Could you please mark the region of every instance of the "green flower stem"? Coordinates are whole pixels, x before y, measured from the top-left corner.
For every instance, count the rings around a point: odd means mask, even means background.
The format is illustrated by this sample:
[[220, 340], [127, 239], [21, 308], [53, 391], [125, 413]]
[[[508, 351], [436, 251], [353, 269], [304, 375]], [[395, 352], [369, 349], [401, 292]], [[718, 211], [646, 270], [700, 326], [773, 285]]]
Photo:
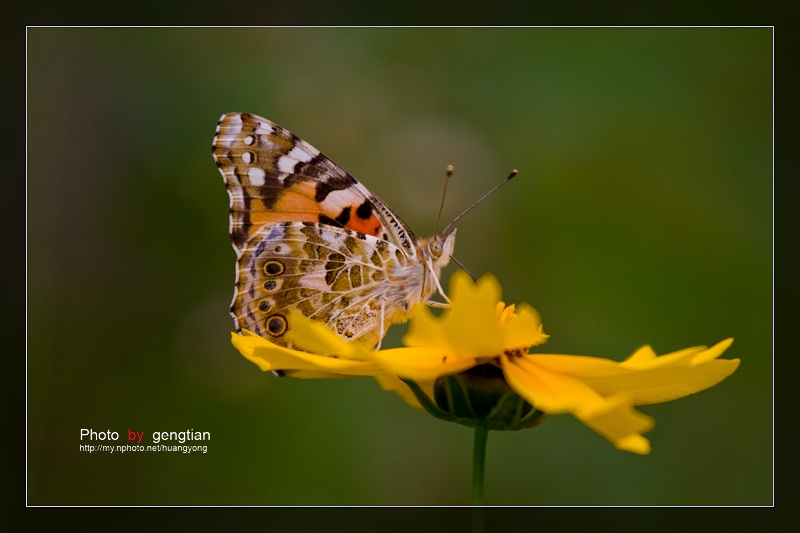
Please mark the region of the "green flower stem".
[[474, 432], [473, 466], [472, 471], [472, 491], [473, 517], [473, 533], [483, 532], [483, 495], [484, 479], [486, 447], [488, 436], [488, 424], [484, 421], [480, 420], [476, 420]]
[[483, 506], [483, 493], [486, 447], [488, 435], [488, 424], [484, 421], [476, 421], [474, 436], [473, 465], [472, 472], [472, 504], [476, 506]]

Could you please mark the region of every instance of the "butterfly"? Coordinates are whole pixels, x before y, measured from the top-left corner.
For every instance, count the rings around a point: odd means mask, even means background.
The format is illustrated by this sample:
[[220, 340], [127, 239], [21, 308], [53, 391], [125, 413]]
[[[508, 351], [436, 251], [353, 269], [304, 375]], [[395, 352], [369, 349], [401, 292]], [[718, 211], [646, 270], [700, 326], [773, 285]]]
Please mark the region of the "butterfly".
[[446, 298], [439, 281], [441, 270], [449, 263], [454, 249], [456, 230], [441, 232], [428, 239], [419, 239], [390, 207], [322, 153], [287, 130], [262, 117], [247, 113], [228, 113], [220, 118], [211, 149], [230, 198], [230, 239], [237, 255], [235, 288], [231, 311], [238, 332], [245, 328], [283, 347], [294, 348], [291, 310], [323, 323], [347, 340], [359, 339], [371, 346], [379, 344], [390, 324], [405, 321], [412, 307], [421, 302], [436, 305], [428, 299], [437, 291]]

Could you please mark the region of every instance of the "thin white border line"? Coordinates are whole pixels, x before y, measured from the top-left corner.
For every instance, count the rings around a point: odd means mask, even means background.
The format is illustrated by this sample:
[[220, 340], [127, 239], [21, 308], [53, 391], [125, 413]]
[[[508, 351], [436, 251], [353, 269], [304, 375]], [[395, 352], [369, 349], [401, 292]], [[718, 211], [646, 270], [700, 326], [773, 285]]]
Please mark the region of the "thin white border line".
[[[552, 28], [598, 28], [603, 29], [626, 28], [674, 29], [679, 28], [696, 29], [721, 28], [770, 28], [774, 29], [775, 25], [606, 25], [543, 25], [523, 26], [477, 25], [449, 26], [437, 25], [427, 26], [423, 25], [399, 26], [395, 25], [379, 26], [337, 25], [303, 26], [284, 26], [280, 25], [252, 26], [221, 25], [217, 26], [181, 26], [177, 25], [163, 26], [157, 26], [147, 25], [143, 26], [129, 25], [99, 25], [95, 26], [89, 25], [32, 25], [25, 28], [96, 28], [100, 29], [109, 28], [133, 28], [174, 29], [178, 28], [189, 29], [256, 29], [260, 28], [273, 29], [277, 28], [298, 29], [330, 29], [334, 28], [351, 29], [486, 29], [526, 29], [539, 28], [543, 29]], [[773, 34], [773, 50], [774, 48], [774, 32]]]
[[32, 508], [389, 508], [466, 508], [473, 507], [468, 505], [448, 506], [411, 506], [407, 505], [387, 506], [328, 505], [316, 506], [224, 505], [29, 505], [29, 470], [28, 367], [28, 211], [28, 125], [29, 112], [28, 89], [29, 76], [28, 69], [28, 30], [34, 28], [149, 28], [164, 29], [186, 28], [190, 29], [257, 28], [306, 28], [310, 29], [325, 28], [383, 29], [388, 28], [410, 29], [415, 28], [449, 28], [456, 29], [491, 28], [662, 28], [772, 28], [772, 34], [772, 195], [772, 379], [772, 505], [645, 505], [641, 506], [621, 505], [582, 505], [524, 506], [517, 505], [501, 506], [484, 506], [492, 508], [705, 508], [769, 508], [775, 506], [775, 314], [775, 216], [775, 189], [774, 185], [775, 171], [775, 25], [737, 26], [733, 25], [713, 26], [60, 26], [26, 25], [25, 70], [25, 108], [26, 112], [25, 123], [25, 212], [25, 290], [26, 294], [25, 309], [25, 352], [26, 356], [25, 377], [25, 508]]
[[775, 175], [775, 31], [773, 26], [772, 35], [772, 353], [772, 445], [772, 506], [775, 507], [775, 399], [775, 287], [775, 181], [774, 183]]
[[[67, 506], [51, 505], [29, 505], [30, 508], [58, 508], [63, 507], [86, 508], [276, 508], [280, 509], [309, 508], [358, 508], [381, 509], [412, 508], [475, 508], [471, 505], [454, 505], [450, 506], [436, 505], [376, 505], [370, 506], [348, 505], [277, 505], [273, 506], [265, 505], [140, 505], [71, 505]], [[771, 508], [775, 506], [768, 505], [661, 505], [543, 505], [526, 506], [521, 505], [483, 505], [484, 508], [608, 508], [721, 508]]]
[[26, 27], [25, 58], [25, 109], [26, 113], [25, 122], [25, 207], [26, 214], [25, 219], [25, 309], [25, 408], [25, 499], [26, 507], [29, 507], [29, 489], [28, 485], [29, 475], [29, 417], [28, 408], [29, 404], [28, 389], [29, 384], [28, 371], [28, 345], [29, 325], [28, 321], [29, 313], [28, 303], [29, 299], [28, 289], [29, 285], [28, 272], [29, 272], [28, 257], [28, 179], [29, 172], [28, 165], [28, 150], [29, 132], [28, 128], [29, 112], [28, 89], [28, 65], [29, 61], [28, 50], [28, 27]]

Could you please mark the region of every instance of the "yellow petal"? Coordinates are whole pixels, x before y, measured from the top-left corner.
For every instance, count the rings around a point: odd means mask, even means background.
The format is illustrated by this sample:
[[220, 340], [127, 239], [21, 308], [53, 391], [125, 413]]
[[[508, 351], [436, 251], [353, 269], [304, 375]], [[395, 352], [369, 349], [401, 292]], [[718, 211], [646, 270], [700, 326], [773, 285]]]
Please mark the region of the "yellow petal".
[[362, 359], [361, 354], [366, 348], [362, 343], [355, 341], [349, 343], [321, 322], [310, 320], [293, 310], [290, 314], [290, 321], [292, 325], [291, 336], [293, 343], [304, 351], [324, 356], [328, 355], [351, 359]]
[[605, 399], [604, 409], [579, 411], [574, 414], [579, 420], [614, 444], [618, 449], [644, 455], [650, 453], [650, 442], [642, 434], [652, 429], [654, 421], [651, 417], [634, 409], [628, 397], [624, 395], [616, 395]]
[[505, 379], [514, 390], [534, 407], [550, 414], [562, 414], [579, 410], [602, 409], [604, 398], [590, 387], [576, 378], [538, 367], [526, 358], [518, 357], [511, 358], [503, 357], [500, 359]]
[[356, 374], [349, 374], [330, 372], [307, 370], [284, 370], [284, 374], [291, 377], [303, 379], [348, 379], [358, 377], [360, 376]]
[[648, 346], [639, 349], [627, 360], [621, 363], [606, 359], [582, 356], [532, 354], [525, 357], [540, 368], [575, 377], [588, 385], [602, 395], [625, 393], [630, 397], [634, 405], [652, 404], [677, 399], [712, 387], [733, 373], [739, 365], [739, 359], [717, 359], [731, 344], [733, 339], [727, 339], [710, 348], [702, 347], [689, 348], [657, 357]]
[[450, 296], [453, 304], [438, 317], [434, 316], [428, 308], [420, 307], [414, 310], [408, 333], [403, 340], [405, 346], [433, 348], [476, 357], [491, 357], [503, 353], [507, 350], [524, 348], [544, 342], [548, 336], [542, 333], [540, 315], [532, 308], [524, 304], [519, 305], [519, 312], [514, 316], [514, 309], [501, 311], [498, 317], [501, 288], [495, 277], [488, 273], [474, 283], [464, 271], [453, 272], [450, 282]]
[[586, 384], [573, 377], [541, 368], [525, 357], [501, 357], [501, 364], [506, 380], [514, 391], [536, 408], [550, 414], [556, 414], [569, 412], [589, 427], [613, 443], [617, 448], [639, 454], [647, 454], [650, 450], [649, 441], [640, 434], [653, 428], [652, 418], [635, 410], [629, 397], [623, 394], [606, 397], [599, 394]]
[[504, 343], [506, 347], [512, 348], [536, 346], [544, 343], [550, 336], [543, 333], [543, 327], [539, 313], [532, 307], [524, 303], [520, 303], [517, 307], [516, 315], [512, 315], [505, 330], [505, 338]]
[[299, 377], [335, 377], [342, 375], [350, 376], [367, 375], [373, 375], [384, 372], [375, 362], [363, 361], [317, 355], [306, 352], [286, 348], [276, 345], [261, 337], [244, 329], [242, 336], [235, 333], [231, 334], [231, 342], [240, 352], [243, 356], [257, 365], [264, 371], [273, 370], [282, 370]]
[[413, 321], [403, 342], [407, 346], [425, 346], [433, 348], [448, 349], [455, 352], [486, 356], [503, 352], [502, 340], [495, 333], [497, 322], [495, 307], [500, 295], [500, 286], [493, 277], [484, 275], [476, 286], [463, 271], [458, 271], [451, 276], [450, 291], [452, 305], [442, 313], [442, 317], [436, 317], [426, 308], [419, 309], [413, 316]]
[[425, 347], [412, 347], [410, 348], [398, 348], [369, 352], [368, 357], [390, 372], [402, 378], [418, 382], [434, 381], [438, 376], [446, 374], [455, 374], [475, 366], [476, 362], [475, 357], [461, 356], [449, 350]]
[[445, 330], [441, 328], [438, 320], [426, 306], [416, 306], [411, 311], [408, 331], [402, 340], [403, 344], [408, 347], [424, 347], [435, 350], [448, 351], [452, 351]]

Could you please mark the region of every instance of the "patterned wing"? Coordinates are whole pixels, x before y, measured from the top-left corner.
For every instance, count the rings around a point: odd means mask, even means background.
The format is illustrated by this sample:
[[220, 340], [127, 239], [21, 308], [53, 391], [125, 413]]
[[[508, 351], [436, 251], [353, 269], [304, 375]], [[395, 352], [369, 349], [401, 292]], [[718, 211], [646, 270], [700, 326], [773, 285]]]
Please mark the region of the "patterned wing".
[[237, 265], [236, 289], [231, 307], [238, 331], [245, 328], [280, 345], [292, 347], [289, 309], [295, 309], [308, 318], [321, 321], [346, 339], [360, 338], [371, 345], [377, 342], [381, 333], [381, 316], [387, 328], [393, 319], [403, 319], [402, 302], [393, 303], [410, 289], [405, 286], [398, 286], [389, 280], [393, 271], [406, 266], [408, 260], [399, 248], [381, 239], [344, 229], [307, 222], [288, 222], [266, 225], [256, 231], [241, 252]]
[[317, 150], [285, 129], [264, 118], [246, 113], [230, 113], [222, 116], [218, 124], [212, 147], [212, 153], [223, 177], [230, 197], [230, 231], [232, 243], [237, 253], [241, 252], [251, 238], [265, 224], [288, 221], [305, 221], [343, 228], [380, 238], [401, 248], [408, 257], [416, 257], [416, 238], [404, 222], [387, 206], [350, 175]]

